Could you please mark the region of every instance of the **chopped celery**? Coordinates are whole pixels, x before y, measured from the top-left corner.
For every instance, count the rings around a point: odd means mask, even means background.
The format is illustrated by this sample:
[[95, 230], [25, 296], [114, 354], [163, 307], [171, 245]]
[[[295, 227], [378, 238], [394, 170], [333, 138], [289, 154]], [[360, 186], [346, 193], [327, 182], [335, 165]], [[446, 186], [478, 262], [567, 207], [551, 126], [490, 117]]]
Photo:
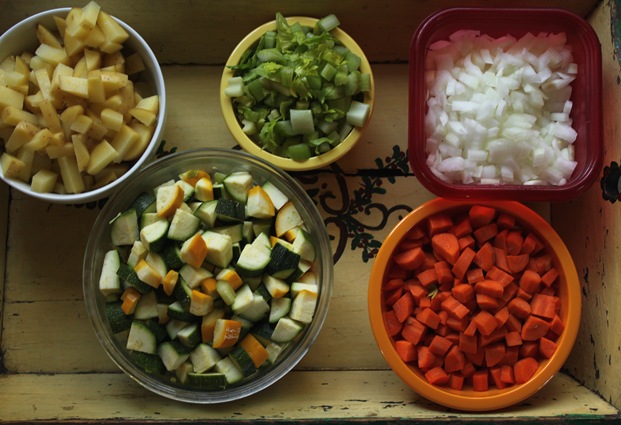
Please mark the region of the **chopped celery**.
[[248, 136], [263, 149], [275, 154], [300, 160], [327, 152], [342, 141], [351, 130], [353, 125], [362, 126], [368, 118], [370, 108], [363, 110], [353, 102], [363, 103], [365, 93], [371, 90], [371, 75], [360, 71], [361, 58], [342, 44], [329, 32], [340, 25], [338, 19], [333, 14], [322, 18], [312, 28], [297, 22], [289, 24], [282, 14], [276, 13], [276, 30], [266, 32], [255, 45], [242, 55], [239, 64], [230, 67], [234, 72], [233, 85], [225, 92], [232, 98], [238, 118]]

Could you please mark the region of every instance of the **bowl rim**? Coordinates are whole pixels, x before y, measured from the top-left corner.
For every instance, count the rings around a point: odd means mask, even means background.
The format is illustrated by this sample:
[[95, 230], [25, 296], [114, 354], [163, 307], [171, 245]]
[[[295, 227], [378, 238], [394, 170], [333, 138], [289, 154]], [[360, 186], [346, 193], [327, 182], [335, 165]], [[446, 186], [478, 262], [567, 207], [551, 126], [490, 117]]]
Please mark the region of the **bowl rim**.
[[[6, 178], [0, 168], [0, 178], [11, 187], [33, 198], [55, 204], [80, 204], [98, 200], [107, 196], [126, 181], [131, 175], [143, 167], [154, 155], [160, 144], [159, 139], [164, 131], [167, 115], [167, 104], [165, 82], [162, 70], [156, 57], [150, 46], [138, 32], [121, 19], [111, 15], [130, 35], [129, 42], [143, 46], [146, 56], [144, 60], [148, 70], [155, 74], [152, 83], [159, 97], [159, 109], [157, 117], [157, 123], [154, 129], [152, 138], [142, 155], [138, 158], [126, 172], [114, 181], [102, 187], [75, 194], [39, 193], [32, 190], [29, 184], [16, 179]], [[35, 37], [34, 26], [42, 20], [48, 20], [57, 15], [66, 15], [72, 7], [62, 7], [42, 11], [28, 17], [14, 24], [4, 33], [0, 35], [0, 43], [12, 36], [13, 32], [23, 27], [33, 27], [33, 37]], [[148, 65], [149, 63], [157, 65], [151, 69]]]
[[[516, 404], [533, 395], [546, 384], [560, 369], [568, 357], [574, 345], [580, 325], [581, 309], [580, 281], [571, 255], [560, 237], [548, 222], [530, 208], [516, 201], [494, 201], [476, 200], [458, 201], [441, 198], [435, 198], [419, 206], [406, 215], [391, 231], [385, 239], [373, 265], [370, 277], [368, 291], [368, 301], [369, 319], [374, 337], [383, 357], [394, 372], [413, 390], [420, 395], [440, 405], [464, 411], [485, 411], [496, 410]], [[564, 267], [559, 272], [565, 275], [567, 299], [565, 329], [559, 339], [557, 350], [552, 358], [541, 362], [541, 366], [534, 377], [524, 384], [512, 386], [502, 390], [494, 389], [479, 393], [471, 390], [459, 391], [432, 385], [411, 370], [401, 359], [394, 349], [393, 340], [387, 333], [382, 316], [382, 286], [386, 269], [390, 262], [392, 253], [406, 232], [422, 220], [436, 213], [454, 209], [462, 209], [475, 204], [494, 207], [501, 211], [508, 212], [515, 216], [518, 222], [527, 224], [528, 229], [536, 233], [547, 247], [551, 246], [555, 247], [553, 254]]]
[[[261, 157], [281, 168], [288, 171], [306, 171], [320, 168], [338, 160], [354, 148], [370, 124], [374, 109], [375, 97], [375, 82], [371, 66], [364, 52], [354, 39], [338, 26], [330, 32], [353, 52], [361, 58], [360, 70], [370, 75], [371, 83], [371, 90], [364, 94], [365, 103], [370, 105], [369, 117], [363, 127], [354, 127], [347, 137], [338, 145], [329, 151], [318, 156], [314, 156], [304, 161], [296, 161], [267, 152], [260, 147], [243, 132], [236, 116], [231, 99], [225, 95], [224, 91], [228, 84], [228, 79], [234, 76], [234, 72], [229, 67], [238, 63], [244, 52], [257, 42], [266, 31], [275, 29], [277, 20], [272, 20], [261, 25], [252, 30], [238, 43], [231, 53], [224, 66], [220, 84], [220, 103], [225, 122], [230, 133], [242, 148], [253, 155]], [[313, 26], [319, 19], [307, 16], [286, 16], [286, 20], [291, 23], [298, 22], [303, 25]]]
[[207, 168], [217, 168], [217, 161], [224, 159], [235, 163], [243, 161], [260, 168], [266, 174], [275, 174], [284, 180], [287, 190], [295, 196], [298, 209], [300, 205], [319, 221], [323, 222], [321, 215], [309, 196], [303, 188], [292, 176], [265, 160], [242, 151], [220, 148], [198, 148], [172, 153], [153, 162], [142, 169], [123, 187], [109, 199], [99, 213], [89, 234], [82, 266], [83, 293], [88, 316], [97, 338], [109, 358], [134, 381], [154, 393], [173, 400], [198, 404], [211, 404], [227, 402], [246, 397], [263, 390], [277, 382], [296, 366], [304, 357], [321, 332], [327, 316], [334, 286], [332, 252], [326, 226], [319, 226], [312, 231], [324, 249], [318, 250], [316, 262], [320, 262], [321, 272], [321, 286], [314, 318], [292, 348], [288, 351], [287, 356], [265, 373], [241, 386], [233, 386], [221, 391], [211, 392], [172, 386], [143, 371], [128, 359], [127, 352], [116, 344], [113, 336], [107, 332], [108, 328], [101, 309], [101, 299], [97, 285], [98, 277], [95, 262], [96, 252], [100, 247], [101, 238], [105, 233], [111, 217], [115, 216], [116, 208], [126, 206], [127, 200], [117, 205], [118, 200], [145, 186], [144, 176], [148, 177], [169, 165], [175, 166], [178, 161], [204, 161], [208, 156], [213, 162]]
[[[602, 68], [601, 49], [598, 37], [593, 28], [581, 17], [570, 11], [564, 9], [540, 7], [513, 7], [507, 8], [497, 7], [453, 7], [438, 11], [426, 17], [416, 29], [410, 42], [409, 55], [408, 143], [410, 164], [421, 184], [436, 195], [451, 199], [461, 200], [472, 198], [493, 200], [502, 199], [521, 201], [565, 201], [574, 198], [592, 186], [598, 177], [603, 161], [602, 90]], [[455, 19], [463, 20], [479, 18], [489, 23], [501, 19], [513, 20], [520, 19], [527, 19], [531, 22], [545, 22], [549, 20], [566, 24], [568, 28], [579, 32], [589, 57], [586, 63], [593, 81], [584, 95], [589, 110], [588, 125], [584, 142], [589, 148], [590, 162], [586, 163], [580, 174], [574, 174], [564, 186], [545, 185], [521, 185], [515, 184], [493, 185], [482, 184], [472, 185], [445, 182], [434, 174], [426, 164], [427, 155], [425, 151], [426, 138], [424, 122], [426, 113], [425, 89], [421, 83], [424, 69], [426, 38], [430, 36], [430, 31], [444, 24], [452, 25]]]

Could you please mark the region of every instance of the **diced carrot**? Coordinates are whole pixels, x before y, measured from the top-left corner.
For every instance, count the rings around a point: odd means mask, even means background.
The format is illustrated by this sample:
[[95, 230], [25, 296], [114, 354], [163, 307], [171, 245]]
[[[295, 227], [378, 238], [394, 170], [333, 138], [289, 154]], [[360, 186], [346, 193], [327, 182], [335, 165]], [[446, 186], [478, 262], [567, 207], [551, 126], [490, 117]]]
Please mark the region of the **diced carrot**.
[[387, 291], [384, 293], [385, 299], [384, 301], [385, 305], [390, 306], [396, 302], [402, 295], [404, 291], [404, 287], [400, 287], [391, 291]]
[[416, 277], [419, 281], [424, 287], [429, 287], [432, 285], [436, 284], [438, 281], [436, 272], [434, 268], [429, 268], [417, 274]]
[[508, 386], [507, 385], [506, 383], [502, 381], [501, 376], [501, 366], [498, 366], [490, 368], [490, 375], [493, 381], [495, 386], [499, 389], [502, 389]]
[[427, 327], [413, 317], [409, 317], [406, 321], [401, 330], [401, 334], [403, 338], [411, 342], [416, 345], [423, 341], [426, 335], [427, 331]]
[[548, 287], [552, 287], [550, 286], [555, 282], [559, 275], [558, 271], [555, 267], [551, 267], [550, 269], [541, 276], [541, 282]]
[[458, 239], [453, 233], [439, 233], [432, 236], [431, 241], [433, 251], [439, 259], [442, 259], [448, 262], [449, 264], [454, 265], [460, 256], [460, 249]]
[[464, 353], [468, 353], [473, 354], [477, 353], [478, 349], [478, 340], [476, 335], [466, 335], [465, 333], [461, 333], [459, 337], [459, 343], [458, 345], [460, 350]]
[[436, 329], [435, 332], [435, 334], [440, 336], [445, 337], [449, 335], [451, 331], [445, 324], [441, 323], [440, 323]]
[[420, 269], [424, 270], [435, 267], [434, 266], [434, 265], [438, 260], [432, 252], [425, 252], [425, 260], [422, 265]]
[[528, 381], [537, 371], [539, 367], [539, 362], [535, 358], [531, 357], [526, 357], [518, 360], [514, 366], [514, 372], [515, 380], [516, 384], [522, 384]]
[[434, 366], [436, 360], [436, 356], [431, 352], [427, 346], [422, 345], [417, 348], [417, 361], [418, 367], [424, 371]]
[[464, 335], [468, 336], [472, 336], [476, 335], [477, 331], [477, 327], [475, 322], [474, 321], [470, 321], [466, 329], [466, 330], [463, 331]]
[[419, 308], [430, 308], [431, 306], [431, 298], [427, 296], [420, 298], [418, 304]]
[[387, 291], [391, 291], [399, 288], [404, 286], [405, 282], [403, 278], [390, 278], [392, 279], [387, 279], [382, 285], [383, 290]]
[[478, 250], [473, 261], [477, 266], [486, 271], [490, 270], [494, 266], [495, 262], [495, 252], [493, 247], [490, 242], [485, 242]]
[[507, 255], [519, 255], [521, 251], [524, 240], [521, 231], [517, 230], [513, 230], [508, 232], [506, 239], [506, 249]]
[[463, 280], [476, 254], [474, 250], [468, 247], [462, 250], [457, 260], [454, 264], [452, 270], [453, 273], [458, 279]]
[[516, 331], [521, 333], [522, 324], [521, 320], [512, 314], [510, 314], [505, 324], [505, 328], [506, 327], [508, 331]]
[[507, 321], [509, 317], [510, 314], [508, 309], [505, 305], [504, 307], [500, 308], [494, 315], [498, 323], [498, 327], [503, 327]]
[[520, 332], [516, 331], [510, 331], [512, 332], [507, 332], [505, 335], [505, 342], [508, 347], [518, 346], [522, 344], [522, 340], [520, 334]]
[[549, 322], [535, 316], [530, 315], [523, 324], [521, 332], [521, 336], [524, 341], [535, 341], [544, 336], [548, 331], [550, 327]]
[[452, 344], [451, 342], [442, 336], [436, 334], [429, 345], [429, 350], [434, 354], [438, 356], [445, 356]]
[[520, 272], [525, 269], [528, 264], [530, 257], [526, 254], [520, 254], [516, 255], [506, 255], [507, 264], [508, 268], [509, 268], [510, 272], [515, 274]]
[[526, 301], [520, 298], [514, 298], [508, 303], [507, 307], [510, 313], [514, 316], [521, 319], [525, 319], [529, 316], [531, 312], [531, 308], [530, 304]]
[[523, 288], [519, 287], [516, 293], [515, 297], [528, 301], [529, 303], [532, 297], [532, 293], [530, 293], [524, 290]]
[[465, 218], [460, 219], [454, 227], [453, 229], [453, 233], [459, 238], [463, 237], [472, 233], [473, 229], [470, 221], [468, 217], [463, 217]]
[[491, 344], [504, 340], [504, 337], [507, 332], [506, 327], [498, 327], [488, 335], [479, 334], [478, 339], [478, 343], [479, 347], [485, 347]]
[[405, 292], [396, 302], [391, 305], [396, 314], [398, 320], [403, 323], [413, 312], [414, 306], [414, 301], [412, 296], [410, 292]]
[[519, 280], [519, 286], [525, 291], [531, 294], [533, 294], [539, 290], [541, 279], [540, 275], [536, 272], [532, 270], [525, 270], [522, 274]]
[[453, 222], [451, 218], [448, 214], [440, 213], [429, 217], [427, 220], [428, 228], [428, 233], [431, 237], [439, 233], [444, 233], [450, 230], [453, 226]]
[[408, 281], [407, 286], [407, 287], [409, 291], [412, 295], [415, 302], [420, 305], [420, 302], [421, 298], [426, 298], [428, 294], [428, 290], [421, 285], [420, 282], [416, 281], [417, 282]]
[[505, 356], [501, 362], [502, 365], [509, 365], [513, 366], [515, 363], [520, 357], [520, 355], [519, 351], [520, 347], [519, 346], [516, 346], [512, 347], [507, 347], [506, 349]]
[[434, 264], [434, 268], [436, 272], [438, 282], [440, 285], [451, 284], [452, 287], [453, 277], [454, 279], [451, 269], [446, 261], [439, 261]]
[[416, 314], [416, 318], [419, 322], [428, 327], [435, 330], [437, 328], [441, 321], [440, 317], [433, 309], [429, 308], [423, 308]]
[[476, 371], [476, 367], [475, 366], [472, 362], [467, 359], [466, 358], [466, 362], [461, 372], [464, 377], [467, 378], [471, 378], [475, 371]]
[[459, 319], [465, 317], [471, 311], [451, 295], [449, 295], [441, 304], [442, 309], [446, 311], [451, 315]]
[[409, 273], [410, 272], [400, 267], [396, 264], [393, 262], [391, 262], [387, 273], [387, 278], [388, 280], [393, 279], [406, 279]]
[[425, 259], [425, 254], [421, 247], [416, 247], [401, 252], [393, 256], [394, 261], [400, 266], [408, 270], [415, 270], [420, 267], [423, 263]]
[[485, 352], [483, 347], [478, 347], [477, 352], [475, 353], [468, 353], [466, 352], [464, 353], [466, 357], [469, 361], [475, 365], [480, 367], [484, 366], [485, 360]]
[[249, 332], [238, 344], [246, 351], [256, 367], [259, 368], [269, 357], [269, 353], [265, 347]]
[[513, 229], [515, 226], [515, 217], [507, 213], [501, 212], [498, 216], [497, 222], [499, 229]]
[[478, 282], [474, 285], [474, 291], [478, 294], [484, 294], [494, 298], [501, 298], [504, 292], [504, 287], [499, 282], [492, 280], [485, 280]]
[[441, 291], [443, 290], [436, 292], [435, 296], [432, 297], [431, 302], [431, 307], [434, 311], [439, 312], [442, 308], [442, 304], [447, 298], [451, 296], [451, 293], [448, 291]]
[[557, 297], [543, 294], [539, 293], [534, 293], [530, 303], [531, 309], [531, 314], [544, 318], [548, 319], [552, 319], [556, 313]]
[[506, 250], [506, 239], [508, 235], [509, 230], [507, 229], [502, 229], [504, 230], [499, 230], [498, 234], [493, 238], [492, 244], [494, 247]]
[[[441, 324], [446, 324], [447, 320], [449, 317], [449, 316], [448, 312], [442, 310], [435, 313], [438, 315]], [[434, 311], [432, 307], [432, 311], [436, 312]]]
[[503, 248], [494, 247], [495, 255], [495, 265], [500, 269], [508, 273], [511, 273], [507, 260], [506, 252]]
[[481, 281], [485, 279], [485, 276], [482, 268], [476, 267], [468, 270], [466, 274], [466, 280], [469, 284], [473, 284], [477, 282]]
[[474, 391], [487, 391], [489, 388], [489, 371], [486, 369], [480, 369], [475, 372], [472, 376], [472, 387]]
[[476, 293], [476, 303], [479, 308], [486, 311], [495, 312], [500, 306], [499, 299], [490, 296], [482, 293]]
[[121, 305], [121, 309], [126, 315], [130, 315], [134, 313], [139, 302], [142, 296], [140, 292], [133, 287], [127, 287], [121, 296], [121, 300], [123, 301]]
[[493, 315], [486, 310], [482, 310], [477, 313], [473, 318], [474, 323], [475, 322], [478, 332], [484, 335], [490, 335], [497, 327], [497, 322]]
[[543, 356], [550, 359], [556, 350], [557, 346], [556, 342], [553, 341], [545, 337], [542, 337], [539, 341], [539, 351]]
[[539, 341], [523, 341], [522, 345], [519, 346], [519, 357], [537, 357], [539, 354]]
[[425, 377], [430, 384], [434, 385], [446, 385], [449, 381], [449, 376], [442, 367], [437, 366], [425, 372]]
[[513, 368], [509, 365], [503, 365], [499, 367], [501, 371], [500, 376], [501, 381], [507, 384], [511, 385], [515, 383], [515, 380]]
[[414, 226], [406, 233], [405, 238], [409, 239], [410, 240], [418, 240], [426, 238], [426, 233], [422, 226]]
[[393, 337], [397, 335], [401, 332], [403, 325], [398, 319], [396, 314], [394, 310], [391, 310], [383, 312], [383, 320], [387, 331], [390, 336]]
[[449, 350], [444, 359], [444, 368], [446, 372], [451, 373], [461, 371], [466, 363], [466, 359], [464, 354], [457, 345], [453, 345]]
[[469, 248], [474, 249], [476, 243], [475, 239], [472, 236], [468, 235], [458, 239], [458, 243], [460, 251], [466, 248]]
[[453, 297], [461, 303], [465, 304], [474, 299], [475, 295], [473, 286], [469, 284], [459, 284], [455, 286], [451, 289], [451, 293]]
[[487, 271], [486, 278], [492, 280], [494, 280], [500, 283], [505, 287], [509, 284], [513, 282], [514, 280], [513, 276], [505, 271], [494, 265]]
[[492, 367], [499, 364], [504, 357], [505, 353], [505, 345], [502, 343], [496, 343], [494, 344], [490, 344], [485, 347], [485, 362], [488, 367]]
[[462, 390], [463, 388], [465, 379], [463, 375], [455, 373], [451, 373], [449, 379], [448, 386], [453, 389], [456, 390]]
[[553, 265], [551, 256], [548, 254], [542, 254], [534, 258], [537, 274], [542, 275], [552, 268]]
[[524, 253], [532, 255], [536, 254], [545, 247], [544, 246], [537, 237], [533, 234], [529, 232], [524, 239], [523, 247], [521, 253]]
[[559, 314], [555, 314], [555, 315], [550, 323], [550, 331], [554, 332], [557, 336], [561, 335], [565, 327], [564, 323], [558, 315]]
[[462, 332], [464, 332], [467, 328], [469, 322], [468, 317], [465, 317], [461, 319], [458, 319], [454, 317], [449, 316], [446, 321], [445, 323], [447, 327], [455, 331]]
[[417, 357], [417, 346], [409, 341], [405, 340], [396, 340], [395, 343], [395, 348], [397, 353], [400, 357], [405, 363], [416, 361]]
[[495, 222], [485, 225], [474, 230], [473, 234], [475, 238], [480, 245], [484, 243], [493, 239], [498, 233], [498, 228]]
[[492, 222], [496, 216], [496, 210], [491, 207], [480, 205], [475, 205], [470, 208], [469, 213], [469, 218], [474, 228], [479, 228]]
[[398, 246], [395, 252], [402, 252], [410, 250], [415, 248], [419, 248], [424, 246], [424, 241], [422, 240], [413, 240], [403, 239], [398, 245]]

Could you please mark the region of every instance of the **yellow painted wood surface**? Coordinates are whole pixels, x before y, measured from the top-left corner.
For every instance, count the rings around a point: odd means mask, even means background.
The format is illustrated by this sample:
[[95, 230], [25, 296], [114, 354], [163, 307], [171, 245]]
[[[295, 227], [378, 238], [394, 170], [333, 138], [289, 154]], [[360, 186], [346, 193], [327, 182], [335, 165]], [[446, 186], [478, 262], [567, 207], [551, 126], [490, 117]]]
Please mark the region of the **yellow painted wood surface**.
[[[98, 208], [46, 204], [23, 196], [1, 184], [0, 189], [0, 240], [8, 242], [0, 250], [0, 293], [3, 297], [0, 348], [3, 371], [0, 375], [0, 420], [11, 422], [46, 421], [90, 421], [127, 419], [135, 421], [280, 420], [401, 419], [426, 420], [526, 418], [609, 418], [619, 414], [619, 402], [611, 396], [617, 389], [609, 378], [596, 380], [591, 369], [594, 355], [598, 362], [606, 362], [605, 352], [614, 355], [614, 336], [601, 313], [587, 311], [579, 343], [582, 353], [574, 353], [568, 374], [560, 374], [535, 396], [517, 406], [487, 415], [455, 413], [432, 404], [414, 394], [388, 369], [373, 340], [366, 309], [366, 288], [372, 261], [363, 262], [361, 250], [344, 247], [335, 269], [335, 287], [330, 312], [319, 338], [295, 371], [267, 390], [239, 402], [217, 406], [190, 406], [155, 396], [132, 381], [108, 359], [92, 331], [82, 298], [81, 280], [82, 254]], [[218, 97], [220, 67], [203, 64], [223, 62], [237, 34], [222, 29], [223, 23], [233, 20], [249, 27], [271, 13], [271, 6], [244, 2], [135, 1], [111, 0], [105, 4], [124, 20], [139, 22], [158, 45], [158, 54], [168, 63], [191, 63], [195, 65], [164, 65], [170, 112], [165, 136], [167, 148], [187, 149], [202, 146], [234, 148], [235, 144], [222, 121]], [[321, 209], [324, 218], [338, 218], [328, 210], [339, 209], [363, 182], [363, 175], [378, 168], [374, 161], [391, 155], [393, 145], [405, 152], [407, 145], [407, 68], [405, 64], [374, 64], [377, 89], [376, 112], [361, 145], [308, 185], [326, 193], [337, 193]], [[611, 279], [596, 295], [601, 298], [619, 293], [612, 291], [616, 250], [597, 256], [603, 246], [618, 246], [612, 234], [602, 239], [602, 228], [615, 229], [615, 208], [599, 202], [597, 189], [568, 205], [552, 206], [552, 219], [579, 260], [579, 273], [589, 266], [589, 281], [602, 286], [601, 276]], [[403, 60], [403, 38], [429, 10], [449, 3], [412, 1], [347, 3], [336, 5], [335, 13], [346, 16], [345, 9], [388, 29], [389, 39], [370, 37], [358, 20], [349, 18], [365, 49], [372, 52], [374, 61]], [[383, 229], [372, 233], [380, 241], [406, 211], [434, 197], [411, 176], [381, 181], [388, 192], [373, 199], [389, 207], [403, 207], [388, 217]], [[202, 48], [192, 35], [198, 28], [179, 25], [179, 17], [190, 10], [214, 25], [204, 30], [227, 41], [196, 61], [193, 55]], [[0, 0], [0, 32], [10, 23], [35, 10], [79, 2]], [[292, 11], [335, 10], [321, 2], [273, 2]], [[607, 33], [608, 6], [602, 5], [593, 18], [604, 44], [611, 48]], [[561, 5], [586, 15], [598, 2], [569, 1]], [[360, 219], [371, 227], [384, 217], [376, 211]], [[617, 127], [607, 123], [607, 143], [616, 141]], [[588, 329], [605, 336], [591, 348]], [[592, 227], [576, 233], [574, 215]], [[548, 204], [531, 205], [547, 218], [550, 212]], [[612, 103], [620, 98], [610, 91], [608, 105], [620, 109]], [[619, 314], [619, 307], [610, 299], [610, 314]], [[328, 226], [329, 231], [338, 241], [338, 227]], [[607, 153], [610, 158], [619, 157], [618, 150]], [[390, 10], [388, 17], [379, 15], [380, 10]], [[593, 242], [583, 247], [587, 234]], [[619, 362], [606, 372], [618, 371]], [[390, 43], [399, 37], [401, 44]], [[238, 12], [246, 4], [245, 14]], [[173, 23], [178, 32], [170, 32]]]

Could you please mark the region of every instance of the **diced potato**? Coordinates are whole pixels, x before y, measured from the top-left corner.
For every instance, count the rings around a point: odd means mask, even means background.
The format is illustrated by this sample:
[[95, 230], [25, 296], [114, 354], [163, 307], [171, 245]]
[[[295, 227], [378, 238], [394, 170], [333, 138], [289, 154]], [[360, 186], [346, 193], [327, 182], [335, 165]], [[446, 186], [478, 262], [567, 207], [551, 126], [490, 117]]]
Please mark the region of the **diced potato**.
[[42, 94], [44, 99], [50, 99], [51, 85], [51, 81], [50, 76], [46, 68], [41, 68], [34, 71], [34, 76], [38, 87]]
[[50, 131], [54, 133], [61, 132], [62, 128], [59, 116], [56, 109], [50, 100], [44, 100], [39, 103], [39, 107], [41, 111], [43, 119]]
[[5, 143], [5, 148], [7, 152], [11, 153], [16, 151], [22, 146], [31, 140], [34, 136], [40, 129], [39, 127], [32, 123], [28, 121], [23, 121], [18, 123], [13, 130], [10, 137]]
[[124, 43], [129, 37], [128, 33], [124, 30], [118, 22], [108, 14], [105, 12], [100, 10], [97, 20], [97, 24], [104, 34], [107, 40], [112, 43]]
[[19, 109], [23, 109], [25, 95], [9, 87], [0, 86], [0, 109], [1, 109], [7, 106], [12, 106]]
[[117, 152], [117, 156], [114, 160], [115, 163], [119, 163], [123, 160], [125, 156], [133, 147], [139, 140], [139, 134], [135, 132], [132, 128], [126, 125], [122, 125], [121, 129], [118, 132], [112, 141], [111, 144]]
[[78, 37], [72, 35], [67, 32], [66, 31], [63, 38], [64, 46], [65, 50], [70, 57], [77, 55], [82, 52], [85, 47], [87, 47], [85, 40]]
[[99, 48], [106, 40], [105, 35], [98, 26], [96, 26], [90, 30], [84, 41], [85, 46], [93, 48]]
[[84, 191], [85, 185], [77, 166], [77, 162], [75, 156], [62, 156], [57, 159], [60, 169], [62, 179], [65, 190], [69, 193], [80, 193]]
[[143, 61], [139, 54], [133, 53], [126, 57], [125, 62], [125, 72], [129, 75], [133, 75], [143, 71], [146, 69]]
[[124, 87], [128, 84], [128, 76], [122, 73], [113, 71], [101, 71], [101, 78], [103, 82], [106, 93], [109, 94], [119, 90]]
[[36, 115], [24, 110], [21, 110], [12, 106], [6, 106], [0, 114], [0, 123], [12, 126], [16, 126], [22, 121], [27, 121], [36, 125], [40, 124], [39, 123], [39, 119]]
[[74, 120], [70, 128], [73, 131], [80, 134], [85, 134], [89, 131], [93, 121], [91, 118], [85, 115], [80, 115]]
[[[88, 174], [93, 175], [97, 174], [105, 167], [109, 164], [114, 161], [118, 154], [114, 148], [108, 141], [104, 140], [95, 147], [91, 152], [90, 160], [86, 170]], [[77, 164], [76, 167], [77, 170]]]
[[156, 115], [159, 109], [159, 96], [155, 95], [153, 95], [148, 97], [143, 98], [136, 104], [136, 108], [139, 108], [147, 110], [154, 113]]
[[82, 17], [82, 8], [75, 7], [71, 8], [67, 15], [66, 20], [65, 39], [69, 36], [76, 39], [83, 40], [88, 34], [89, 29], [84, 27], [81, 25]]
[[117, 111], [110, 108], [104, 108], [101, 112], [101, 119], [104, 125], [109, 129], [116, 132], [120, 130], [124, 123], [124, 118], [123, 114]]
[[67, 65], [69, 64], [69, 57], [66, 51], [63, 47], [54, 47], [46, 44], [42, 44], [35, 50], [35, 55], [39, 57], [45, 61], [53, 65], [56, 65], [61, 63]]
[[129, 110], [129, 114], [135, 118], [143, 124], [147, 126], [152, 126], [156, 119], [156, 114], [152, 112], [145, 109], [139, 108], [133, 108]]
[[130, 126], [139, 136], [139, 137], [134, 147], [127, 152], [124, 158], [125, 161], [129, 161], [137, 159], [143, 152], [150, 141], [153, 134], [154, 129], [152, 127], [148, 127], [141, 123], [137, 122], [131, 122]]
[[84, 56], [86, 63], [88, 71], [92, 71], [100, 68], [102, 61], [101, 53], [99, 51], [92, 49], [84, 49]]
[[81, 173], [86, 170], [90, 161], [90, 153], [87, 144], [86, 136], [79, 134], [72, 136], [72, 140], [73, 152], [76, 158], [77, 162], [78, 169]]
[[34, 151], [45, 149], [51, 142], [53, 137], [53, 133], [47, 128], [43, 128], [38, 131], [30, 141], [23, 145], [21, 149], [25, 148]]
[[82, 78], [67, 76], [61, 76], [59, 79], [60, 84], [59, 87], [63, 91], [82, 98], [88, 99], [89, 90], [88, 89], [88, 81], [86, 78]]
[[58, 174], [46, 169], [42, 169], [33, 175], [32, 180], [31, 187], [33, 191], [41, 193], [48, 193], [52, 192], [57, 181]]
[[62, 156], [70, 156], [74, 155], [74, 148], [73, 143], [65, 143], [61, 145], [50, 145], [45, 148], [45, 152], [50, 159], [57, 159]]
[[39, 43], [48, 45], [52, 47], [61, 48], [62, 46], [59, 39], [49, 30], [43, 25], [39, 24], [37, 27], [37, 36]]
[[88, 86], [89, 98], [91, 102], [96, 103], [104, 103], [106, 99], [106, 94], [100, 72], [97, 70], [95, 71], [90, 71], [88, 77]]
[[17, 178], [22, 170], [24, 169], [25, 165], [23, 162], [14, 156], [5, 152], [0, 157], [0, 165], [5, 177], [10, 178]]
[[70, 138], [71, 130], [71, 126], [77, 117], [84, 114], [84, 110], [83, 106], [79, 105], [74, 105], [65, 109], [60, 115], [60, 119], [66, 138]]
[[94, 1], [91, 1], [86, 5], [82, 8], [80, 17], [79, 18], [79, 25], [83, 28], [88, 31], [92, 30], [96, 26], [98, 16], [101, 8], [99, 4]]
[[30, 181], [32, 167], [34, 155], [34, 151], [33, 151], [24, 147], [17, 152], [16, 157], [19, 160], [25, 165], [20, 171], [16, 177], [26, 183]]
[[87, 78], [88, 76], [88, 72], [86, 60], [85, 56], [82, 56], [77, 62], [74, 66], [73, 77], [83, 78]]

